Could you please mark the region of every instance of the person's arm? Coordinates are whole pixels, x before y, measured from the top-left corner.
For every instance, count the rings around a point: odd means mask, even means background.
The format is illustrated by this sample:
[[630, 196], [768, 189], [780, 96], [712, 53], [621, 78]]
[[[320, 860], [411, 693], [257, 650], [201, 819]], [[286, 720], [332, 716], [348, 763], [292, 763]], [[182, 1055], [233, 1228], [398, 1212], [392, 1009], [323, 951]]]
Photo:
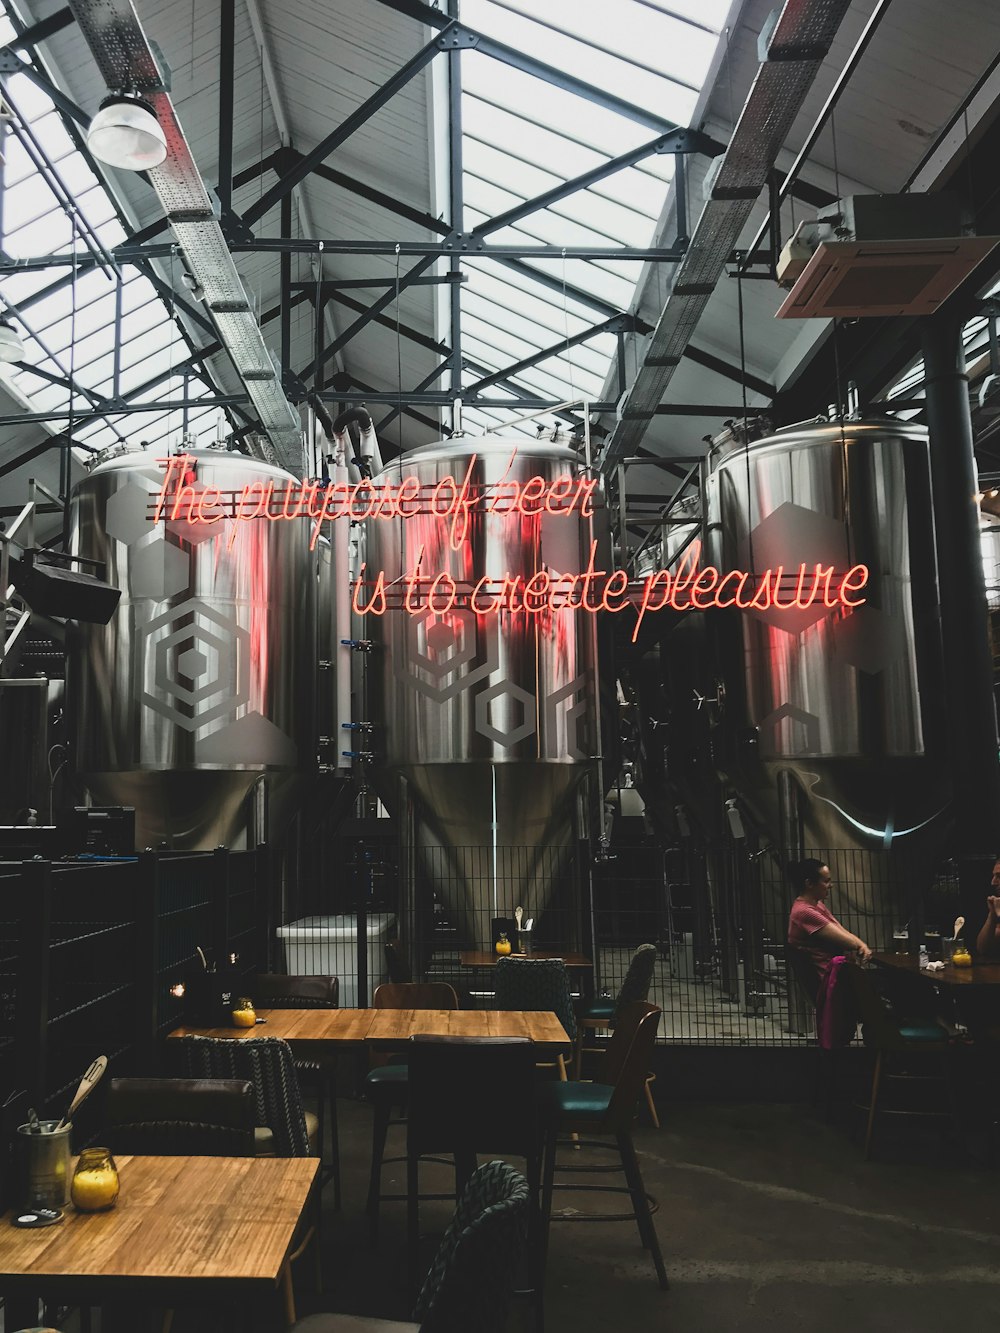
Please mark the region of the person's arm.
[[836, 922], [829, 922], [814, 933], [810, 938], [818, 938], [828, 945], [832, 944], [847, 950], [856, 950], [863, 961], [869, 961], [872, 952], [866, 943]]
[[998, 952], [997, 941], [997, 927], [1000, 922], [1000, 896], [988, 896], [987, 901], [987, 917], [977, 936], [976, 947], [977, 954], [984, 957], [993, 955]]

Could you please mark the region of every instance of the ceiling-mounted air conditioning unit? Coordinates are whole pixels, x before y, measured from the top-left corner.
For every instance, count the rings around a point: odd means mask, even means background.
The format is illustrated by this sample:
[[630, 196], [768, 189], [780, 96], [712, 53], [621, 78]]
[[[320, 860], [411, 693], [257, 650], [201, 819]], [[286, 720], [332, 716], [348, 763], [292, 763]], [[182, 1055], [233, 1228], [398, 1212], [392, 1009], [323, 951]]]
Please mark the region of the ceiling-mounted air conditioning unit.
[[1000, 237], [969, 235], [963, 223], [961, 201], [954, 195], [941, 193], [928, 195], [861, 195], [849, 197], [821, 211], [814, 220], [802, 224], [782, 251], [777, 270], [779, 284], [792, 288], [775, 316], [781, 318], [892, 316], [932, 314], [1000, 241]]

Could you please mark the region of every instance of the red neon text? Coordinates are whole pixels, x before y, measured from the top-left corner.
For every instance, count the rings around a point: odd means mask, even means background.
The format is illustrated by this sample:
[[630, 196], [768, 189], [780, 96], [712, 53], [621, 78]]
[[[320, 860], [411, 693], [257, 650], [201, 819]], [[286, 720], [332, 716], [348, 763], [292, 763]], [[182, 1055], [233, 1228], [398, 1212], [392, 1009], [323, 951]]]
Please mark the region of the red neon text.
[[510, 614], [546, 615], [563, 610], [620, 613], [631, 607], [637, 614], [631, 641], [636, 642], [645, 614], [669, 609], [680, 612], [735, 607], [741, 610], [803, 610], [817, 603], [829, 610], [861, 606], [867, 599], [857, 595], [868, 584], [869, 568], [858, 564], [842, 572], [823, 564], [772, 567], [755, 576], [745, 571], [721, 572], [711, 565], [698, 569], [700, 542], [691, 543], [676, 571], [658, 570], [639, 580], [629, 580], [625, 571], [596, 570], [597, 542], [591, 545], [587, 567], [582, 573], [554, 575], [543, 569], [528, 577], [509, 573], [461, 582], [445, 571], [430, 576], [421, 570], [422, 549], [413, 568], [388, 586], [382, 571], [373, 582], [364, 579], [364, 570], [352, 586], [352, 603], [356, 613], [378, 615], [400, 609], [415, 617], [427, 610], [442, 616], [455, 609], [469, 610], [478, 615]]
[[277, 487], [273, 481], [253, 480], [238, 491], [222, 491], [215, 486], [198, 489], [193, 483], [192, 458], [182, 455], [160, 461], [166, 472], [153, 508], [153, 524], [162, 520], [206, 524], [251, 522], [259, 518], [275, 521], [309, 518], [313, 522], [310, 547], [314, 547], [323, 524], [343, 518], [353, 521], [407, 519], [422, 515], [449, 522], [450, 547], [458, 551], [467, 539], [470, 519], [473, 514], [536, 516], [548, 514], [592, 516], [597, 477], [563, 475], [549, 479], [536, 476], [523, 481], [507, 480], [516, 454], [512, 452], [500, 482], [484, 486], [472, 481], [477, 455], [471, 455], [462, 479], [447, 474], [432, 485], [407, 476], [399, 482], [362, 480], [356, 483], [303, 481]]

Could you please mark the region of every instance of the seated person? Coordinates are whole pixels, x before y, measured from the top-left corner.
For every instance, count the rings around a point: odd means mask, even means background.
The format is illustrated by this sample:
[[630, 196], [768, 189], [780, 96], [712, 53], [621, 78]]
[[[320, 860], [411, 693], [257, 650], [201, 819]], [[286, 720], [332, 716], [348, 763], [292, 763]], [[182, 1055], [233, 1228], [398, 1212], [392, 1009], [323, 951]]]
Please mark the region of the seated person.
[[976, 947], [977, 954], [981, 959], [1000, 958], [1000, 857], [993, 866], [991, 884], [993, 892], [987, 899], [987, 914], [986, 919], [977, 936]]
[[866, 962], [871, 956], [870, 946], [839, 923], [825, 903], [832, 885], [831, 873], [828, 865], [813, 857], [790, 866], [790, 877], [798, 892], [791, 909], [788, 926], [788, 944], [796, 949], [810, 961], [815, 971], [817, 990], [833, 956], [855, 952]]

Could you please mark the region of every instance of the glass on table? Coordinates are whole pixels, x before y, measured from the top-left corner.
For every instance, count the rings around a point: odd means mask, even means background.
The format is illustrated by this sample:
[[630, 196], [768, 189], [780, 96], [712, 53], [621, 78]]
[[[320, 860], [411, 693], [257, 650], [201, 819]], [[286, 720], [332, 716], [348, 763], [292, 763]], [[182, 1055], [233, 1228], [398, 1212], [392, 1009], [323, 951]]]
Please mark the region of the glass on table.
[[904, 955], [909, 953], [909, 932], [908, 927], [903, 927], [893, 931], [893, 943], [894, 953], [898, 955]]

